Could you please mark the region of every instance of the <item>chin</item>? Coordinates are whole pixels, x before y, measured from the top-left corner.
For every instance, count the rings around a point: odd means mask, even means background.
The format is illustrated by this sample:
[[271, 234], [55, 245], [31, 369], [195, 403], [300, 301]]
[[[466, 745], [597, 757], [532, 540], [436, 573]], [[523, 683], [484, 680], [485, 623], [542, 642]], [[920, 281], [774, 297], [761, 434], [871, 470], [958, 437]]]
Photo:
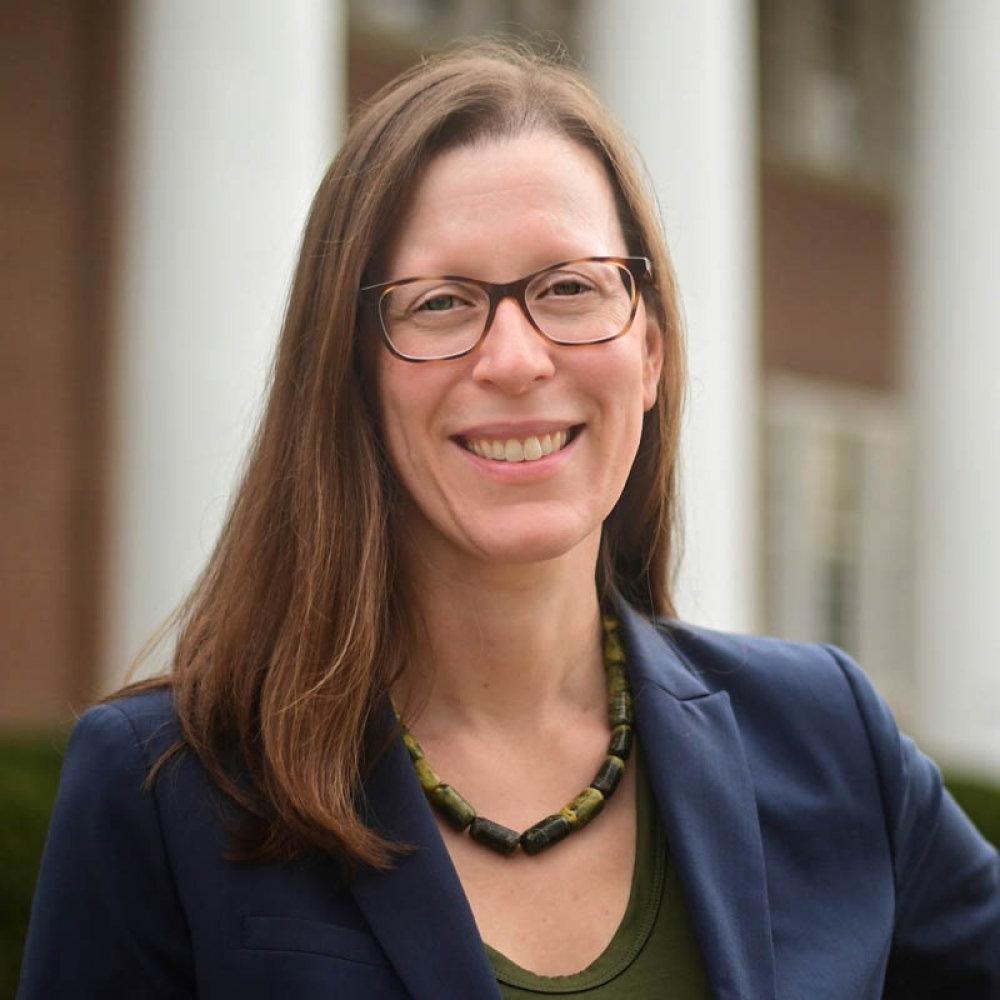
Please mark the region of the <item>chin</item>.
[[430, 517], [411, 501], [404, 516], [406, 524], [401, 536], [407, 540], [407, 547], [424, 562], [463, 565], [466, 571], [476, 564], [482, 567], [516, 566], [554, 561], [571, 555], [580, 567], [586, 561], [596, 563], [604, 517], [602, 511], [563, 502], [526, 504], [517, 509], [489, 510], [479, 506], [438, 511], [444, 517]]
[[595, 561], [600, 532], [600, 524], [595, 531], [592, 525], [576, 525], [564, 515], [560, 518], [533, 518], [530, 524], [504, 525], [487, 533], [481, 529], [469, 535], [467, 542], [479, 558], [501, 565], [522, 565], [556, 560], [589, 545], [594, 551]]

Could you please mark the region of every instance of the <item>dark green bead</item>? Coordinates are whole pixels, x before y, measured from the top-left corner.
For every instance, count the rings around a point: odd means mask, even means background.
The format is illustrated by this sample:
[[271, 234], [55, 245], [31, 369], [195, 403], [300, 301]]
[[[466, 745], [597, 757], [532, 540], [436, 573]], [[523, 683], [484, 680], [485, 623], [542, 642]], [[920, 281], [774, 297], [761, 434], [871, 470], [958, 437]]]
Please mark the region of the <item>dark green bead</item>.
[[424, 757], [414, 760], [414, 767], [421, 785], [424, 791], [427, 795], [431, 795], [435, 788], [440, 784], [440, 780]]
[[633, 731], [630, 725], [620, 725], [613, 728], [608, 750], [608, 754], [618, 757], [624, 761], [629, 757], [633, 740]]
[[624, 664], [613, 663], [608, 665], [607, 670], [607, 690], [610, 697], [622, 692], [628, 692], [630, 688], [626, 671]]
[[591, 787], [601, 793], [606, 799], [611, 797], [618, 785], [624, 772], [624, 761], [616, 756], [609, 754], [591, 783]]
[[617, 663], [622, 665], [625, 661], [625, 656], [623, 648], [619, 639], [616, 633], [613, 632], [606, 635], [604, 641], [604, 659], [607, 664]]
[[472, 822], [469, 828], [470, 835], [473, 839], [499, 853], [507, 855], [513, 853], [518, 847], [520, 840], [519, 834], [515, 831], [493, 821], [477, 816]]
[[573, 829], [569, 821], [564, 815], [556, 814], [547, 817], [523, 832], [520, 836], [520, 841], [522, 849], [526, 854], [533, 855], [565, 838]]
[[443, 783], [438, 785], [428, 794], [432, 801], [450, 824], [457, 830], [462, 831], [472, 823], [476, 816], [475, 810], [456, 790], [449, 785]]
[[613, 729], [621, 725], [632, 725], [633, 719], [631, 692], [625, 690], [611, 695], [609, 699], [609, 723]]
[[586, 825], [603, 809], [605, 802], [605, 797], [600, 791], [592, 787], [589, 787], [582, 792], [570, 803], [561, 809], [559, 814], [565, 816], [574, 829], [580, 829]]
[[419, 744], [413, 736], [408, 732], [403, 734], [402, 739], [412, 761], [416, 761], [420, 759], [424, 758], [424, 754]]

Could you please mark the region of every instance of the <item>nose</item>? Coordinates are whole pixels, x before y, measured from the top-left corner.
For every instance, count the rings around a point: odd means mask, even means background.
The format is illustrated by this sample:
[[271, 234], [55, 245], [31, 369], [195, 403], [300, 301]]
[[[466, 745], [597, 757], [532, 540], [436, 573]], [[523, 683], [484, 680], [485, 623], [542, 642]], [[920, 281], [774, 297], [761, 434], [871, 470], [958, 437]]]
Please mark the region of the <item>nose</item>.
[[497, 306], [490, 328], [477, 349], [473, 377], [479, 382], [493, 385], [512, 395], [520, 395], [528, 391], [534, 384], [550, 379], [555, 371], [552, 355], [552, 345], [536, 331], [519, 305], [513, 298], [504, 298]]

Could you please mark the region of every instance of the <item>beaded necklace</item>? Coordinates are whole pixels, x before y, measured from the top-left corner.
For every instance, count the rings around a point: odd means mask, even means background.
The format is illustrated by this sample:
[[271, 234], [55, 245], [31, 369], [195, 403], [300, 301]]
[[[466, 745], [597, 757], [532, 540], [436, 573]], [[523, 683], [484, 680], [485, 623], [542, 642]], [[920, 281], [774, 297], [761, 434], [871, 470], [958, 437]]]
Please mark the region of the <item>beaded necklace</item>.
[[471, 838], [500, 854], [509, 855], [520, 847], [525, 854], [534, 855], [562, 840], [571, 833], [584, 827], [600, 812], [619, 784], [632, 747], [633, 735], [632, 695], [628, 680], [623, 649], [618, 633], [618, 621], [606, 615], [602, 618], [604, 660], [607, 677], [608, 709], [611, 737], [606, 758], [589, 786], [556, 813], [546, 817], [521, 833], [478, 815], [473, 807], [451, 786], [442, 782], [430, 766], [420, 745], [400, 719], [403, 739], [424, 792], [430, 802], [457, 831], [469, 830]]

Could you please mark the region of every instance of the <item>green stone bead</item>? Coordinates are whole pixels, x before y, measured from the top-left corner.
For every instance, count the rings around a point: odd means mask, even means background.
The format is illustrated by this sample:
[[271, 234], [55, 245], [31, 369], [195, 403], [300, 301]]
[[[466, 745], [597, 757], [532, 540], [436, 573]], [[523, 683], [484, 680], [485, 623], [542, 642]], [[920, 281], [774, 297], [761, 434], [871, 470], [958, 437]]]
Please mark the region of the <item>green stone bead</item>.
[[603, 809], [606, 799], [600, 791], [592, 787], [589, 787], [582, 792], [570, 803], [561, 809], [559, 814], [565, 816], [575, 830], [583, 827]]
[[629, 691], [622, 691], [612, 694], [609, 700], [609, 723], [613, 729], [621, 725], [627, 725], [631, 726], [633, 722], [632, 699]]
[[522, 849], [526, 854], [533, 855], [565, 838], [573, 829], [569, 821], [564, 815], [555, 814], [547, 817], [523, 832], [520, 836], [520, 842]]
[[607, 664], [617, 663], [621, 664], [625, 663], [625, 656], [623, 648], [618, 637], [615, 633], [610, 633], [605, 636], [604, 645], [604, 659]]
[[421, 758], [414, 760], [414, 767], [423, 790], [424, 790], [429, 796], [440, 783], [440, 779], [431, 767], [425, 758]]
[[513, 853], [519, 845], [520, 837], [517, 832], [493, 821], [477, 816], [472, 822], [469, 828], [470, 835], [473, 839], [499, 853], [507, 855]]
[[607, 671], [607, 688], [609, 697], [622, 692], [628, 692], [630, 689], [626, 670], [624, 664], [619, 664], [615, 663], [608, 666]]
[[608, 755], [591, 783], [591, 787], [603, 795], [605, 799], [609, 799], [617, 787], [624, 772], [624, 761], [619, 757], [612, 755]]
[[620, 725], [613, 728], [611, 738], [608, 749], [608, 754], [618, 757], [624, 761], [629, 757], [633, 740], [633, 731], [630, 725]]
[[455, 829], [461, 831], [467, 828], [476, 817], [475, 809], [450, 785], [440, 783], [428, 794], [432, 802]]
[[424, 753], [418, 742], [409, 732], [403, 734], [402, 739], [410, 757], [414, 762], [424, 758]]

